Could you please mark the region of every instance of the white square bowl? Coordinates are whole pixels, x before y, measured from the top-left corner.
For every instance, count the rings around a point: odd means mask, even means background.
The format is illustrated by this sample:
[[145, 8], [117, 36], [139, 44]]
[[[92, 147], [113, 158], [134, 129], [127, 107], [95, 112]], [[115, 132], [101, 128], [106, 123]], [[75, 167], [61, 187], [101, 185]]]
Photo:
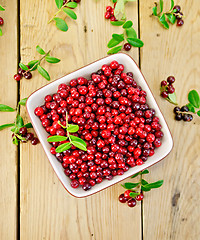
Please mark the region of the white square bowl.
[[[59, 179], [63, 185], [66, 190], [71, 194], [76, 197], [85, 197], [100, 191], [110, 186], [127, 178], [140, 171], [141, 171], [158, 162], [168, 155], [172, 148], [173, 144], [172, 137], [169, 130], [164, 118], [139, 68], [132, 58], [126, 54], [120, 53], [103, 58], [90, 64], [67, 75], [59, 79], [52, 82], [36, 91], [32, 94], [29, 97], [26, 104], [27, 110], [31, 120], [33, 126], [50, 162]], [[131, 168], [121, 176], [115, 176], [111, 181], [103, 180], [102, 183], [94, 185], [89, 191], [85, 191], [80, 187], [76, 189], [72, 188], [70, 184], [71, 180], [65, 175], [64, 170], [60, 162], [58, 162], [55, 156], [50, 153], [51, 145], [47, 142], [47, 138], [48, 134], [43, 127], [41, 123], [39, 118], [34, 114], [34, 110], [36, 107], [44, 104], [44, 97], [49, 94], [53, 94], [56, 93], [58, 85], [62, 83], [69, 83], [71, 79], [77, 78], [81, 76], [88, 78], [90, 77], [91, 73], [96, 71], [101, 68], [102, 64], [109, 64], [113, 59], [124, 65], [125, 69], [125, 72], [133, 71], [134, 78], [139, 85], [147, 92], [147, 101], [150, 107], [155, 109], [156, 113], [160, 120], [162, 126], [162, 130], [164, 134], [161, 147], [155, 150], [155, 154], [153, 156], [149, 157], [147, 161], [142, 165]]]

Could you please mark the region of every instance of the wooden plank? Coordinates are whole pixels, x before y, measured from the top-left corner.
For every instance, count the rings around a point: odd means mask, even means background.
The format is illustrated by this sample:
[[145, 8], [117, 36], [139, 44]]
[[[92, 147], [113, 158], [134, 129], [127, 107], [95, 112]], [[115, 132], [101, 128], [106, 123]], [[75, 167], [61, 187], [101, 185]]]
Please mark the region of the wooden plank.
[[[10, 129], [6, 129], [0, 132], [1, 139], [0, 150], [1, 155], [0, 168], [0, 191], [1, 195], [0, 200], [0, 235], [2, 240], [11, 240], [16, 239], [17, 231], [17, 210], [16, 206], [17, 202], [17, 150], [16, 146], [12, 144], [11, 136], [12, 134]], [[15, 108], [17, 103], [17, 84], [12, 76], [16, 72], [18, 59], [17, 52], [17, 44], [18, 40], [17, 31], [17, 0], [11, 0], [9, 1], [1, 1], [1, 5], [6, 8], [6, 11], [0, 12], [0, 16], [4, 19], [4, 24], [1, 28], [4, 35], [0, 37], [0, 49], [1, 61], [0, 68], [1, 78], [0, 99], [0, 103], [5, 104], [11, 106]], [[16, 113], [8, 113], [0, 112], [0, 124], [11, 123], [14, 121]]]
[[[123, 191], [119, 184], [95, 195], [84, 199], [77, 199], [69, 195], [64, 189], [58, 180], [51, 167], [40, 145], [33, 147], [28, 144], [24, 144], [21, 148], [21, 239], [68, 239], [72, 240], [85, 239], [133, 239], [137, 240], [141, 238], [141, 209], [139, 204], [133, 211], [125, 205], [119, 203], [117, 199], [119, 194]], [[107, 49], [106, 45], [115, 29], [120, 30], [112, 26], [109, 22], [104, 20], [104, 15], [105, 7], [111, 1], [90, 1], [90, 5], [83, 0], [76, 10], [79, 19], [75, 22], [68, 20], [69, 28], [68, 32], [64, 33], [57, 30], [53, 23], [49, 25], [46, 24], [56, 10], [54, 3], [46, 0], [42, 1], [37, 0], [35, 1], [27, 0], [21, 4], [21, 47], [22, 61], [26, 63], [30, 60], [39, 56], [35, 52], [35, 46], [38, 44], [46, 50], [52, 49], [53, 55], [62, 59], [60, 63], [54, 66], [44, 63], [44, 67], [48, 69], [53, 80], [87, 64], [99, 58], [106, 56]], [[21, 96], [25, 97], [41, 86], [47, 84], [46, 80], [43, 79], [36, 73], [31, 81], [25, 80], [21, 81]], [[134, 12], [134, 24], [137, 29], [137, 3], [131, 3], [127, 14], [131, 18]], [[136, 49], [129, 53], [138, 61], [138, 51]]]
[[165, 240], [174, 239], [198, 239], [200, 235], [199, 222], [199, 217], [200, 207], [199, 202], [200, 194], [199, 181], [200, 177], [199, 162], [199, 147], [200, 135], [198, 130], [199, 126], [199, 119], [196, 118], [193, 122], [189, 123], [175, 121], [173, 111], [174, 106], [162, 99], [159, 95], [159, 89], [160, 81], [167, 78], [167, 76], [172, 75], [176, 77], [175, 85], [178, 97], [178, 101], [182, 107], [187, 101], [187, 95], [190, 89], [195, 89], [200, 91], [200, 84], [199, 80], [200, 76], [199, 68], [200, 56], [199, 46], [200, 36], [200, 30], [198, 22], [199, 16], [199, 0], [193, 0], [191, 1], [176, 1], [176, 3], [181, 5], [184, 15], [186, 15], [184, 27], [179, 28], [171, 25], [169, 30], [163, 29], [154, 17], [149, 17], [155, 1], [140, 1], [140, 11], [141, 37], [144, 41], [144, 47], [141, 51], [141, 68], [169, 125], [174, 141], [174, 147], [172, 153], [165, 160], [150, 168], [151, 173], [147, 180], [153, 181], [164, 179], [164, 186], [160, 189], [147, 193], [144, 202], [144, 240], [153, 239], [160, 239]]

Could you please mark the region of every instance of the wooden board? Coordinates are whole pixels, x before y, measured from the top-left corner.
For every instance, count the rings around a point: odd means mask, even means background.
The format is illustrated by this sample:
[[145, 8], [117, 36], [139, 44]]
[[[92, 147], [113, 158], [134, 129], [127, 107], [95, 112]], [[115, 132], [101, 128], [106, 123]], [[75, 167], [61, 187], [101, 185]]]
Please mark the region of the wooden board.
[[199, 182], [200, 174], [199, 161], [200, 163], [199, 151], [200, 135], [199, 130], [200, 122], [197, 118], [191, 123], [180, 122], [174, 121], [173, 106], [164, 100], [159, 95], [159, 85], [161, 80], [165, 79], [170, 75], [174, 75], [176, 79], [175, 85], [178, 98], [178, 103], [182, 106], [187, 103], [187, 95], [189, 90], [196, 89], [199, 93], [200, 87], [200, 74], [199, 70], [200, 54], [199, 45], [200, 37], [199, 16], [199, 4], [197, 0], [189, 1], [175, 1], [181, 5], [184, 15], [186, 15], [184, 27], [180, 28], [171, 25], [169, 30], [163, 29], [155, 18], [150, 16], [154, 0], [150, 1], [140, 1], [140, 33], [145, 45], [141, 50], [141, 68], [169, 125], [174, 141], [174, 147], [172, 153], [164, 160], [158, 164], [150, 168], [151, 174], [148, 178], [150, 181], [164, 179], [164, 184], [162, 188], [147, 194], [144, 202], [143, 217], [144, 240], [155, 239], [169, 240], [190, 239], [199, 239], [200, 233], [199, 222], [200, 204], [199, 206], [200, 192]]
[[[77, 199], [69, 195], [63, 188], [52, 169], [40, 145], [33, 147], [28, 144], [22, 146], [20, 154], [21, 170], [21, 239], [68, 239], [72, 240], [85, 239], [132, 239], [134, 234], [134, 240], [141, 239], [141, 207], [139, 203], [136, 208], [131, 210], [126, 206], [119, 203], [117, 199], [119, 195], [123, 190], [119, 184], [95, 195], [84, 199]], [[60, 63], [54, 66], [47, 64], [42, 65], [50, 72], [52, 79], [55, 79], [102, 57], [106, 56], [107, 49], [106, 45], [115, 29], [119, 32], [118, 28], [111, 26], [110, 22], [104, 20], [105, 6], [109, 4], [109, 1], [90, 1], [90, 4], [83, 1], [77, 9], [78, 21], [68, 20], [69, 28], [68, 32], [64, 33], [57, 30], [54, 23], [47, 25], [47, 21], [51, 18], [56, 10], [54, 1], [33, 1], [29, 0], [21, 4], [21, 54], [23, 63], [38, 57], [34, 47], [38, 44], [46, 50], [51, 49], [53, 55], [63, 60]], [[36, 74], [32, 80], [23, 80], [20, 87], [20, 91], [21, 97], [25, 97], [48, 82]], [[127, 13], [131, 18], [134, 14], [134, 24], [137, 30], [137, 3], [132, 3]], [[138, 62], [138, 50], [136, 49], [130, 53]]]
[[[10, 129], [5, 129], [0, 132], [1, 141], [0, 148], [0, 154], [1, 158], [0, 163], [0, 228], [0, 238], [3, 240], [12, 240], [16, 238], [17, 234], [17, 147], [12, 144], [11, 136], [12, 134]], [[0, 72], [1, 76], [0, 95], [0, 103], [8, 105], [15, 108], [17, 103], [17, 85], [13, 77], [14, 73], [16, 72], [18, 59], [17, 50], [17, 45], [18, 41], [17, 34], [17, 0], [10, 0], [8, 1], [1, 1], [0, 4], [7, 9], [5, 12], [0, 12], [0, 16], [4, 19], [4, 24], [1, 28], [4, 35], [0, 37]], [[8, 113], [0, 112], [0, 125], [13, 122], [15, 118], [15, 113]]]

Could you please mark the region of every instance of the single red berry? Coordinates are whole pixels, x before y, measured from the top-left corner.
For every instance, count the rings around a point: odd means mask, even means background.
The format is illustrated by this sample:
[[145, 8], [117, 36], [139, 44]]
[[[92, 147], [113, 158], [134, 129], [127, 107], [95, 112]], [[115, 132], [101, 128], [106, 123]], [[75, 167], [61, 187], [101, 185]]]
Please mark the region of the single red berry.
[[38, 138], [34, 137], [31, 141], [32, 146], [33, 145], [37, 145], [39, 142]]
[[110, 19], [111, 17], [111, 13], [109, 12], [105, 12], [105, 19]]
[[175, 88], [171, 85], [169, 85], [167, 89], [167, 92], [171, 94], [175, 92]]
[[165, 91], [164, 90], [161, 94], [161, 95], [163, 98], [167, 98], [168, 97], [168, 93]]
[[45, 113], [44, 112], [43, 108], [39, 107], [37, 107], [34, 112], [35, 112], [35, 115], [40, 116], [41, 116]]
[[138, 201], [139, 201], [143, 200], [144, 196], [142, 193], [134, 198]]
[[129, 201], [128, 199], [127, 205], [130, 207], [135, 207], [136, 205], [136, 200], [134, 199], [130, 199]]
[[124, 197], [127, 199], [128, 199], [132, 198], [128, 195], [132, 192], [134, 192], [130, 190], [126, 190], [124, 193]]
[[170, 76], [167, 78], [167, 82], [170, 84], [171, 84], [175, 82], [175, 80], [174, 76]]
[[20, 74], [16, 74], [15, 73], [14, 78], [16, 81], [20, 81], [21, 79], [21, 75]]
[[179, 27], [183, 25], [184, 24], [184, 20], [182, 19], [178, 19], [177, 22], [177, 26]]
[[128, 201], [128, 199], [123, 195], [125, 194], [121, 194], [119, 197], [119, 201], [122, 203], [124, 203]]
[[0, 25], [3, 25], [4, 23], [4, 21], [2, 17], [0, 17]]
[[161, 83], [161, 86], [166, 86], [167, 85], [167, 81], [163, 80]]
[[106, 9], [107, 13], [108, 12], [112, 11], [112, 7], [111, 6], [107, 6]]
[[125, 43], [127, 44], [124, 44], [124, 49], [125, 51], [129, 51], [131, 49], [131, 45], [129, 43]]
[[26, 72], [25, 74], [24, 72], [24, 77], [27, 79], [31, 79], [32, 78], [32, 74], [30, 72]]
[[181, 7], [179, 5], [175, 5], [173, 8], [174, 11], [175, 9], [177, 14], [178, 13], [181, 11]]

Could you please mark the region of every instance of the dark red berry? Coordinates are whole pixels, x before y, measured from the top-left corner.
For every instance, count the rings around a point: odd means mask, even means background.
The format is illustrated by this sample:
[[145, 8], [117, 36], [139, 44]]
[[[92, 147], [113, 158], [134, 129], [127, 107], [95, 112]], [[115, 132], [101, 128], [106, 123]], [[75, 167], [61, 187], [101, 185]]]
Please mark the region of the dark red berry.
[[14, 78], [16, 81], [20, 81], [21, 79], [21, 75], [20, 74], [16, 74], [15, 73]]
[[26, 72], [25, 74], [24, 72], [24, 77], [27, 79], [31, 79], [32, 78], [32, 74], [30, 72]]
[[131, 49], [131, 45], [129, 43], [125, 43], [127, 44], [124, 44], [124, 49], [125, 51], [129, 51]]
[[130, 207], [135, 207], [136, 205], [136, 200], [135, 199], [131, 199], [127, 201], [127, 205]]
[[124, 195], [125, 194], [121, 194], [119, 197], [119, 201], [122, 203], [124, 203], [128, 201], [127, 197], [126, 199]]
[[0, 25], [3, 25], [4, 23], [4, 21], [2, 17], [0, 17]]
[[175, 5], [173, 8], [174, 11], [175, 9], [177, 14], [178, 13], [181, 11], [181, 7], [179, 5]]
[[27, 133], [26, 138], [28, 140], [32, 140], [34, 136], [34, 134], [32, 133]]
[[23, 127], [19, 129], [19, 133], [23, 135], [24, 137], [27, 133], [27, 128], [25, 127]]
[[161, 83], [161, 86], [166, 86], [167, 84], [167, 83], [164, 79]]
[[34, 137], [31, 141], [32, 146], [33, 145], [37, 145], [39, 142], [38, 138]]
[[161, 95], [163, 98], [167, 98], [168, 97], [168, 93], [165, 91], [164, 90], [161, 94]]
[[171, 84], [175, 82], [175, 80], [174, 76], [170, 76], [167, 78], [167, 82], [170, 84]]
[[182, 19], [178, 19], [177, 22], [177, 26], [179, 27], [183, 25], [184, 24], [184, 20]]

